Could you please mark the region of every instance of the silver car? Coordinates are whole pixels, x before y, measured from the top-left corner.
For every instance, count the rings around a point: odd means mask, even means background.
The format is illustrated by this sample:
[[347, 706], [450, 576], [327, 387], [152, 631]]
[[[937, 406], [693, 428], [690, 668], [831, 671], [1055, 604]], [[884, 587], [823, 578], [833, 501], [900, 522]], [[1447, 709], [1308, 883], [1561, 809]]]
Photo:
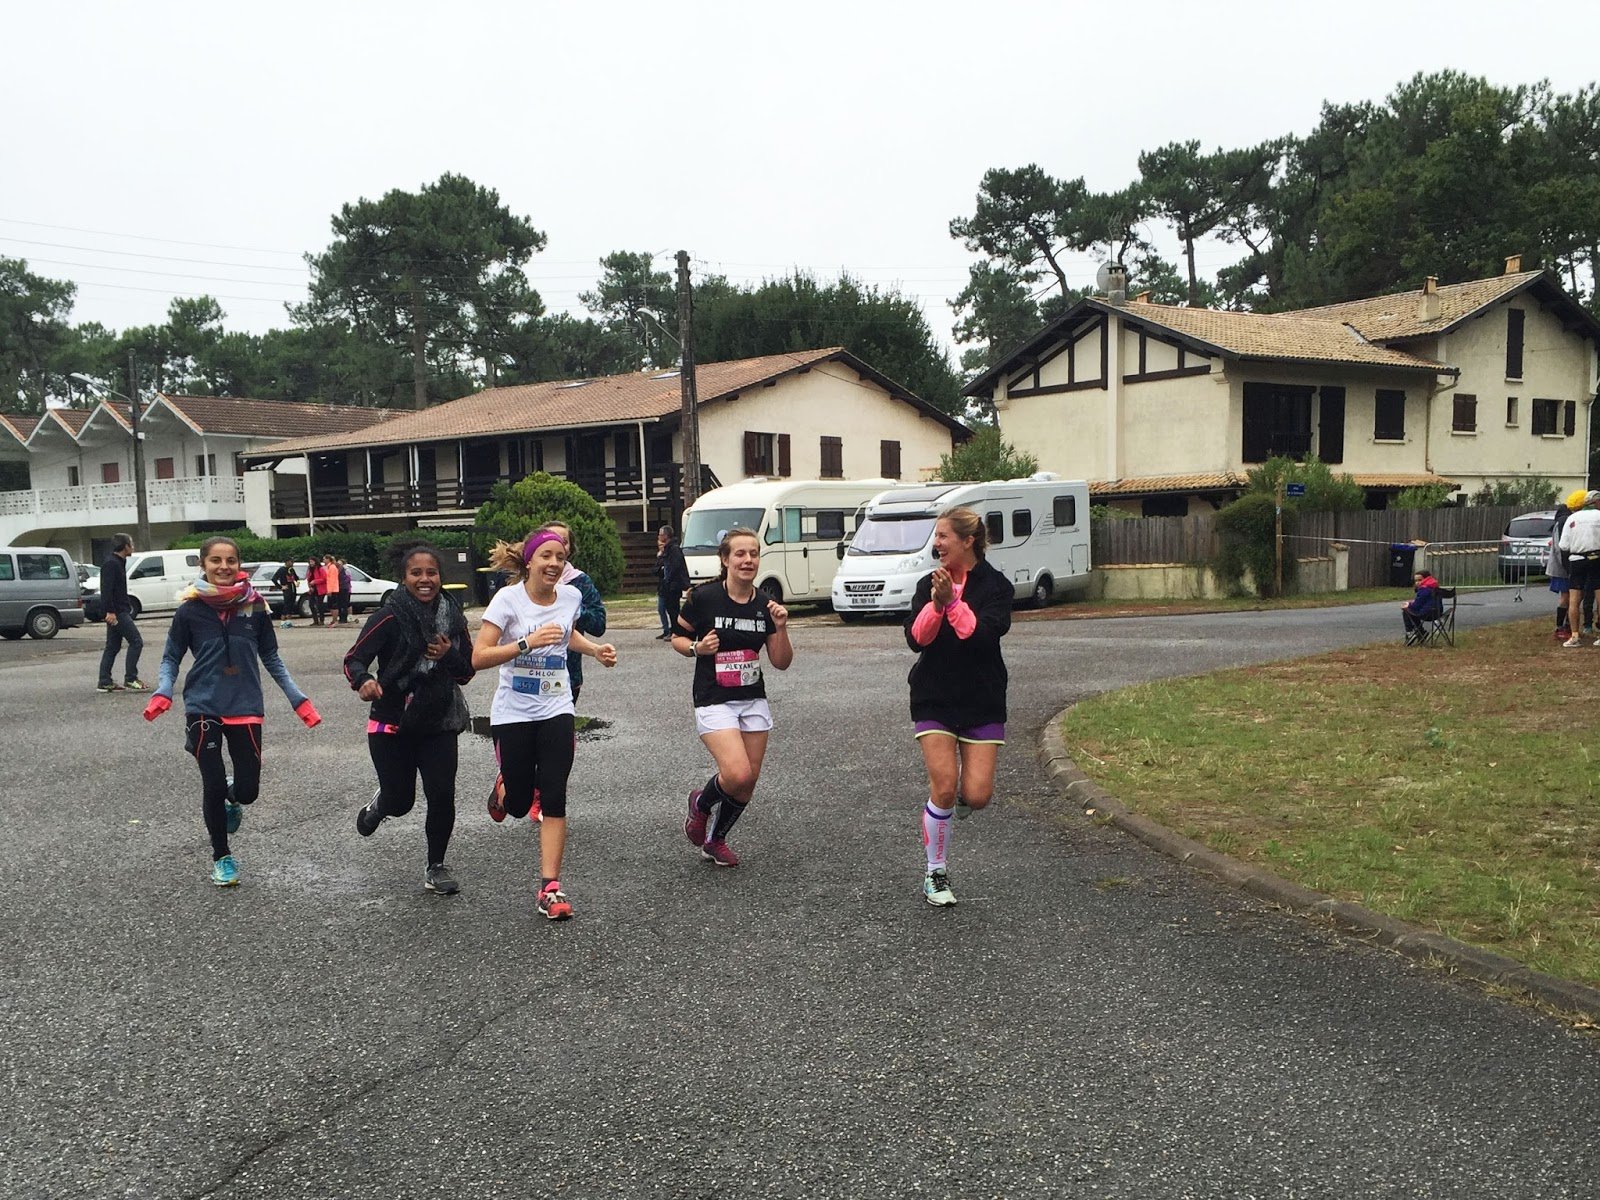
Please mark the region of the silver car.
[[1555, 519], [1555, 511], [1541, 511], [1522, 514], [1513, 518], [1508, 524], [1500, 540], [1497, 561], [1500, 576], [1503, 582], [1519, 582], [1531, 576], [1544, 574], [1549, 552]]

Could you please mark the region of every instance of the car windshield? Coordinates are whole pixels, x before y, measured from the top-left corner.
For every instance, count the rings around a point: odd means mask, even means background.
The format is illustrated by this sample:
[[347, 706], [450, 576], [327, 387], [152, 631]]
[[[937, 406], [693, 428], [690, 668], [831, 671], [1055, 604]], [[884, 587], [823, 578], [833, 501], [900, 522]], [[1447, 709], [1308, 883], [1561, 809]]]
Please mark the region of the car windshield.
[[919, 514], [913, 517], [869, 517], [857, 530], [846, 553], [853, 555], [875, 555], [904, 554], [919, 551], [926, 545], [933, 531], [936, 518]]
[[1552, 518], [1521, 517], [1512, 520], [1507, 527], [1506, 536], [1516, 538], [1543, 538], [1551, 536], [1554, 522]]
[[347, 565], [346, 568], [354, 582], [369, 582], [372, 578], [359, 568], [354, 566]]
[[696, 510], [688, 512], [681, 540], [681, 549], [686, 553], [715, 553], [724, 534], [730, 529], [742, 527], [758, 531], [764, 510], [757, 508], [744, 509], [716, 509]]

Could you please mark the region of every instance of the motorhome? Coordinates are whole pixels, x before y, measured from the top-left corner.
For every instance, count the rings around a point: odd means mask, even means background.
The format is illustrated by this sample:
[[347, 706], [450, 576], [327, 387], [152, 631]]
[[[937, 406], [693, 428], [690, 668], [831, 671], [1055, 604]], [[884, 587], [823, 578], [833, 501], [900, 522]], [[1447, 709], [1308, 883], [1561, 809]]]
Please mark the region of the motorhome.
[[974, 509], [986, 523], [988, 561], [1012, 581], [1016, 599], [1043, 607], [1060, 594], [1087, 589], [1090, 570], [1090, 516], [1087, 483], [1065, 480], [1043, 472], [1026, 479], [973, 483], [934, 483], [886, 492], [871, 500], [832, 582], [833, 607], [847, 620], [858, 615], [909, 611], [918, 582], [937, 565], [932, 546], [935, 523], [940, 513], [958, 505]]
[[700, 497], [684, 514], [681, 545], [692, 580], [697, 584], [720, 576], [718, 545], [726, 530], [741, 527], [755, 530], [761, 542], [761, 560], [757, 586], [779, 601], [826, 601], [845, 548], [869, 499], [915, 484], [898, 485], [891, 479], [854, 480], [751, 480], [713, 490]]

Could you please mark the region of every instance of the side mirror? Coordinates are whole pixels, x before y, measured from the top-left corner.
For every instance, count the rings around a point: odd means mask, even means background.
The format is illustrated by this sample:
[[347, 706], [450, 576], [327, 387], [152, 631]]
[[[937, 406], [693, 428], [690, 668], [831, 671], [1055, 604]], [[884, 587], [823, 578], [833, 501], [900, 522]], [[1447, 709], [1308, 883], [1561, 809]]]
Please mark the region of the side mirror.
[[841, 561], [845, 557], [846, 549], [846, 543], [842, 540], [836, 544], [836, 556]]

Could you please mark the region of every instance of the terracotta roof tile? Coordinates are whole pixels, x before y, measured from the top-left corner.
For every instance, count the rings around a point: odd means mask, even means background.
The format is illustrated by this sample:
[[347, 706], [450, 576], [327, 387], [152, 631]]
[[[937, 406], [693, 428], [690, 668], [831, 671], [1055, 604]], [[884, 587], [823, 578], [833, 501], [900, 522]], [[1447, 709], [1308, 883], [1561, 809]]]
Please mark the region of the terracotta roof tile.
[[1457, 481], [1431, 473], [1353, 473], [1352, 478], [1360, 486], [1371, 488], [1407, 488], [1419, 486], [1443, 484], [1454, 487]]
[[1284, 316], [1309, 317], [1347, 322], [1359, 329], [1364, 337], [1374, 341], [1394, 340], [1442, 332], [1489, 305], [1539, 279], [1544, 273], [1540, 271], [1529, 271], [1441, 286], [1437, 288], [1440, 304], [1440, 316], [1429, 319], [1422, 319], [1418, 313], [1424, 290], [1420, 288], [1388, 295], [1302, 310]]
[[28, 437], [37, 426], [41, 418], [34, 414], [0, 413], [0, 424], [19, 441], [25, 442]]
[[1151, 323], [1217, 348], [1227, 356], [1278, 361], [1367, 365], [1434, 371], [1444, 369], [1442, 363], [1373, 343], [1346, 323], [1336, 319], [1311, 317], [1300, 314], [1264, 314], [1137, 303], [1115, 306], [1115, 310], [1132, 320]]
[[1229, 471], [1145, 477], [1130, 477], [1107, 481], [1089, 482], [1090, 495], [1110, 497], [1164, 493], [1202, 493], [1211, 491], [1240, 489], [1248, 485], [1248, 481], [1243, 475]]
[[206, 434], [291, 438], [329, 435], [369, 428], [401, 416], [400, 412], [390, 409], [230, 397], [163, 395], [160, 399]]

